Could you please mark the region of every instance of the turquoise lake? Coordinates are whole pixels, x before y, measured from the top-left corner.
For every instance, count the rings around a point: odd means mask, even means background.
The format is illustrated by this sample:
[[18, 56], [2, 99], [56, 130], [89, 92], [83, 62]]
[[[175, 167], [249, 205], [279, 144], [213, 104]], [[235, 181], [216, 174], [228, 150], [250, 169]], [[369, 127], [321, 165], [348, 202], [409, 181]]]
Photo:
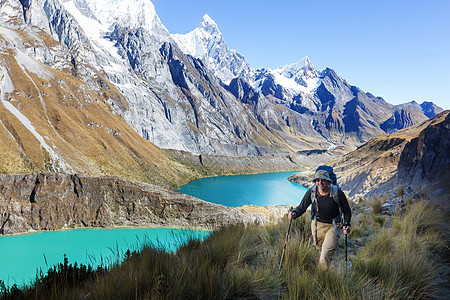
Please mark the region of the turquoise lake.
[[[110, 264], [123, 256], [127, 249], [134, 250], [140, 250], [142, 246], [150, 243], [168, 251], [175, 251], [179, 246], [190, 238], [203, 239], [209, 235], [210, 231], [168, 228], [122, 228], [118, 229], [83, 229], [49, 232], [43, 232], [13, 236], [0, 236], [0, 278], [7, 286], [28, 284], [36, 277], [37, 271], [41, 270], [45, 274], [50, 267], [62, 262], [65, 254], [70, 264], [75, 263], [96, 266]], [[236, 207], [248, 204], [259, 205], [297, 205], [300, 201], [307, 189], [303, 187], [288, 181], [288, 177], [299, 172], [282, 172], [251, 175], [225, 176], [199, 179], [181, 187], [179, 191], [207, 201], [232, 207]]]
[[197, 239], [205, 239], [211, 231], [174, 228], [135, 228], [101, 229], [91, 228], [60, 231], [44, 232], [12, 236], [0, 236], [0, 278], [7, 286], [27, 284], [36, 277], [37, 270], [41, 269], [45, 274], [50, 267], [62, 262], [65, 254], [70, 264], [77, 263], [96, 267], [100, 265], [107, 266], [121, 258], [127, 249], [134, 250], [142, 249], [142, 245], [147, 245], [151, 243], [157, 247], [173, 252], [190, 238]]
[[238, 207], [249, 204], [265, 206], [270, 205], [298, 205], [307, 189], [304, 187], [289, 181], [288, 177], [300, 172], [280, 172], [278, 173], [267, 173], [252, 175], [243, 175], [229, 176], [211, 177], [195, 180], [181, 187], [177, 192], [184, 193], [201, 199], [207, 201], [231, 207]]

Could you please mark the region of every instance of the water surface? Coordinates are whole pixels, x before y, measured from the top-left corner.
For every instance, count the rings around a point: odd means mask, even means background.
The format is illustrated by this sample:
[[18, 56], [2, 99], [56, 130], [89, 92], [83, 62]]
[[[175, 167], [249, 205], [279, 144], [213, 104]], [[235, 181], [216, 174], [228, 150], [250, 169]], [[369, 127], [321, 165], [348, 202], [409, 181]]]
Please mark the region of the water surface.
[[108, 266], [119, 258], [123, 258], [123, 254], [128, 250], [140, 250], [145, 245], [152, 244], [156, 247], [169, 251], [174, 251], [190, 238], [203, 239], [209, 235], [211, 231], [174, 228], [130, 228], [108, 229], [92, 229], [82, 229], [36, 233], [12, 236], [0, 236], [0, 280], [4, 281], [6, 286], [29, 284], [31, 280], [36, 278], [37, 271], [41, 270], [45, 274], [49, 268], [63, 262], [64, 255], [66, 254], [69, 264], [77, 263], [96, 267], [101, 266]]
[[267, 173], [251, 175], [222, 176], [216, 177], [211, 177], [195, 180], [181, 187], [177, 192], [184, 193], [201, 199], [210, 202], [220, 204], [231, 207], [238, 207], [249, 204], [265, 206], [270, 205], [298, 205], [307, 190], [306, 188], [295, 183], [289, 182], [288, 177], [300, 172], [279, 172], [277, 173]]
[[[122, 228], [120, 229], [82, 229], [52, 232], [44, 232], [14, 236], [0, 236], [0, 278], [8, 286], [15, 284], [21, 285], [30, 283], [36, 276], [36, 271], [41, 270], [45, 273], [51, 267], [63, 261], [65, 253], [70, 264], [75, 263], [96, 266], [110, 264], [123, 255], [127, 249], [134, 250], [140, 250], [143, 245], [152, 243], [168, 251], [174, 251], [190, 237], [203, 239], [209, 235], [210, 231], [196, 231], [184, 229], [164, 228]], [[207, 201], [233, 207], [239, 207], [247, 204], [258, 205], [297, 205], [300, 201], [307, 189], [294, 183], [289, 182], [286, 178], [298, 172], [282, 172], [251, 175], [223, 176], [199, 179], [181, 187], [179, 191]]]

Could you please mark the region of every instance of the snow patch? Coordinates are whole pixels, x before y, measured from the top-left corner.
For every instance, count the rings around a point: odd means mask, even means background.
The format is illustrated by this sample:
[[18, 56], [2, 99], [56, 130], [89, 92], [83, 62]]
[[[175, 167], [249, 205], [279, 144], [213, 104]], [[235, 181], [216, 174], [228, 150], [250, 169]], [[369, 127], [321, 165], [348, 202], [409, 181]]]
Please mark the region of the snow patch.
[[[91, 18], [87, 17], [80, 12], [73, 1], [69, 1], [64, 3], [63, 4], [67, 11], [71, 12], [70, 13], [80, 25], [87, 36], [91, 41], [96, 51], [108, 53], [116, 59], [118, 60], [122, 60], [122, 58], [117, 52], [117, 47], [115, 47], [115, 42], [105, 37], [108, 31], [109, 23], [102, 24], [95, 20]], [[95, 4], [95, 1], [92, 3]]]
[[1, 35], [10, 43], [13, 48], [17, 48], [21, 45], [23, 45], [23, 40], [17, 32], [6, 28], [4, 27], [0, 27], [0, 35]]
[[[160, 20], [156, 13], [155, 7], [151, 1], [147, 0], [89, 0], [88, 4], [94, 14], [103, 25], [108, 27], [117, 22], [128, 27], [130, 29], [142, 27], [152, 31], [153, 28], [162, 28], [168, 33], [167, 29], [162, 25]], [[68, 10], [72, 13], [73, 9]]]
[[327, 151], [331, 151], [337, 148], [337, 146], [335, 144], [331, 143], [329, 143], [330, 145], [327, 150]]
[[30, 57], [25, 53], [22, 51], [18, 49], [16, 49], [16, 53], [15, 57], [17, 62], [22, 69], [25, 69], [35, 74], [42, 79], [50, 80], [53, 77], [51, 72], [50, 72], [42, 65], [41, 64]]

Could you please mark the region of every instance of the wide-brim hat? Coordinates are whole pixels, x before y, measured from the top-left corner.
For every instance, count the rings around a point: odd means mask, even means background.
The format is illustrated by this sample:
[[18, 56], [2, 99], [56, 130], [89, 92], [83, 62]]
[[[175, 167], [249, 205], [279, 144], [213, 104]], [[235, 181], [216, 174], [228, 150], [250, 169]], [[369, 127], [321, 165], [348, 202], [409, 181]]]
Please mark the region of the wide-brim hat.
[[331, 182], [331, 180], [327, 171], [325, 170], [317, 170], [314, 175], [313, 181], [316, 181], [318, 179], [323, 179], [328, 181]]

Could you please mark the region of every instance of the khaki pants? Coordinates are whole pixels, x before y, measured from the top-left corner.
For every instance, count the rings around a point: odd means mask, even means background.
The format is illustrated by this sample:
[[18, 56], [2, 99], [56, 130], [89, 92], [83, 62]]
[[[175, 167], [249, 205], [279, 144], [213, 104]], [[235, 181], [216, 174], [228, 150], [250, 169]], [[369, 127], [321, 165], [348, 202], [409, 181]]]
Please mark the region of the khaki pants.
[[[324, 223], [320, 222], [317, 222], [317, 233], [316, 248], [320, 254], [319, 265], [326, 268], [330, 267], [332, 257], [337, 248], [337, 235], [335, 227], [331, 224]], [[312, 234], [315, 235], [315, 224], [314, 219], [311, 224]]]

